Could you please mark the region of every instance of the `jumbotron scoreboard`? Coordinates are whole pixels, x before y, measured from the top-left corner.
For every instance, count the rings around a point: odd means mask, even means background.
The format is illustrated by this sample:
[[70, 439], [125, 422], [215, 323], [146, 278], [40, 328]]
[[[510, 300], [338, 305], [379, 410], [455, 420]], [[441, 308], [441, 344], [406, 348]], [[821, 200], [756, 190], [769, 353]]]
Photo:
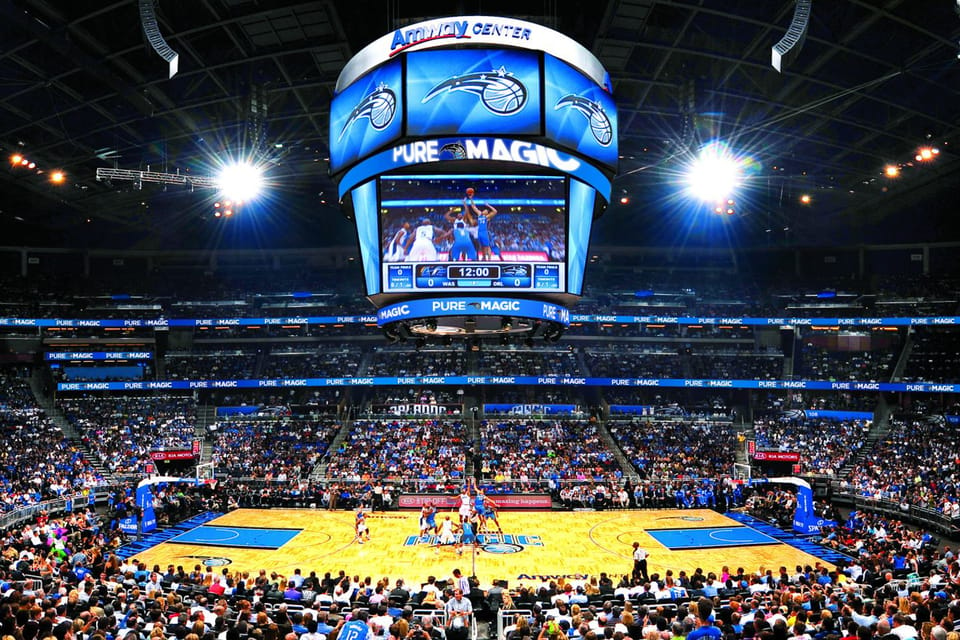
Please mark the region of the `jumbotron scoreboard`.
[[[589, 51], [565, 35], [539, 25], [509, 18], [472, 16], [431, 20], [402, 28], [371, 43], [347, 63], [338, 80], [330, 117], [330, 164], [344, 212], [356, 222], [367, 297], [378, 307], [378, 323], [392, 338], [437, 334], [449, 336], [513, 333], [557, 337], [569, 322], [568, 309], [581, 295], [591, 227], [608, 203], [618, 160], [616, 111], [608, 74]], [[471, 310], [467, 315], [432, 315], [434, 309], [458, 308], [457, 300]]]

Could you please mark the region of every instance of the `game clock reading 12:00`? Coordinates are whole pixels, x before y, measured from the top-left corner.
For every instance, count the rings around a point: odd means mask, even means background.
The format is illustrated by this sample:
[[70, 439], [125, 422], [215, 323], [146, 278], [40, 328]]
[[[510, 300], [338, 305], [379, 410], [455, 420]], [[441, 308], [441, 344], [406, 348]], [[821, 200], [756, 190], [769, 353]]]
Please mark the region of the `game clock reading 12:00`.
[[440, 289], [477, 290], [494, 289], [501, 290], [562, 291], [561, 263], [500, 263], [428, 264], [402, 264], [387, 265], [389, 289], [394, 291], [407, 290], [435, 290]]

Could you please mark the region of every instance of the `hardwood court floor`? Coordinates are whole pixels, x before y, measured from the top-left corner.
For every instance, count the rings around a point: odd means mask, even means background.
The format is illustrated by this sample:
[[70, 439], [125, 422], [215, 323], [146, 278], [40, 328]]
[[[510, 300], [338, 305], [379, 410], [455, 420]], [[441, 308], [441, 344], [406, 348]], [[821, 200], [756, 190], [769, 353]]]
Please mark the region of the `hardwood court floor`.
[[[475, 554], [476, 573], [484, 586], [494, 579], [508, 579], [511, 584], [536, 582], [535, 575], [598, 575], [602, 570], [613, 576], [629, 573], [632, 567], [632, 542], [637, 541], [650, 553], [649, 572], [663, 575], [666, 569], [693, 571], [696, 567], [718, 572], [724, 565], [753, 572], [762, 566], [776, 570], [781, 565], [813, 564], [818, 558], [766, 536], [723, 515], [709, 510], [649, 510], [641, 511], [571, 512], [504, 512], [499, 515], [506, 537], [489, 540], [488, 549]], [[469, 552], [459, 557], [452, 547], [435, 548], [418, 540], [418, 512], [373, 513], [367, 517], [372, 539], [361, 546], [354, 541], [354, 514], [346, 511], [241, 509], [224, 515], [182, 537], [180, 542], [165, 542], [135, 556], [149, 566], [183, 565], [187, 570], [209, 558], [217, 573], [224, 564], [231, 571], [257, 571], [262, 568], [289, 576], [298, 567], [305, 573], [345, 570], [351, 575], [400, 578], [419, 583], [431, 575], [445, 579], [457, 567], [469, 574], [473, 569]], [[440, 512], [438, 523], [448, 514]]]

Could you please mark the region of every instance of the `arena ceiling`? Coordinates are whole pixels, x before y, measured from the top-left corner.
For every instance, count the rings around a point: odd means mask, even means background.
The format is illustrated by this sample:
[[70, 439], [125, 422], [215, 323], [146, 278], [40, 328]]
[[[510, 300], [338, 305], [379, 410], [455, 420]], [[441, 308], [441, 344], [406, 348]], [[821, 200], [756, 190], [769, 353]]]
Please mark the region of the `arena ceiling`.
[[[610, 72], [619, 113], [622, 161], [611, 208], [596, 226], [595, 242], [614, 244], [817, 244], [960, 240], [953, 218], [960, 189], [960, 59], [960, 17], [955, 0], [813, 0], [808, 36], [797, 58], [779, 73], [771, 67], [771, 47], [785, 34], [794, 12], [795, 0], [603, 0], [591, 2], [468, 0], [437, 2], [426, 0], [156, 0], [160, 31], [179, 56], [179, 74], [168, 80], [166, 63], [149, 47], [141, 30], [138, 0], [5, 0], [0, 3], [0, 153], [28, 157], [35, 169], [9, 163], [0, 168], [0, 244], [111, 246], [138, 248], [256, 244], [264, 246], [352, 244], [353, 232], [337, 213], [327, 167], [328, 109], [337, 76], [347, 60], [374, 38], [419, 19], [455, 14], [507, 15], [545, 24], [570, 35], [593, 51]], [[180, 187], [95, 180], [98, 166], [206, 175], [214, 158], [254, 146], [265, 159], [277, 194], [268, 207], [244, 222], [212, 220], [212, 194]], [[747, 184], [732, 216], [703, 214], [676, 197], [678, 175], [695, 149], [716, 137], [750, 160]], [[923, 144], [940, 150], [930, 163], [913, 160]], [[53, 169], [65, 171], [66, 181], [57, 187], [48, 180]], [[882, 175], [889, 163], [902, 167], [896, 180]]]

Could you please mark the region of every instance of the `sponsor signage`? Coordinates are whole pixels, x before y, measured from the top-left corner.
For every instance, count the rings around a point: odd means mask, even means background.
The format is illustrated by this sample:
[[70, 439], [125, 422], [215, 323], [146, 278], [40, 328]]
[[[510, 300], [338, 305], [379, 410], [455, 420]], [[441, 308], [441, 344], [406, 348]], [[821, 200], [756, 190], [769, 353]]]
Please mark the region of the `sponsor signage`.
[[565, 61], [581, 71], [599, 85], [609, 85], [607, 75], [598, 59], [588, 50], [570, 37], [538, 24], [510, 18], [485, 16], [459, 16], [448, 18], [439, 18], [405, 26], [379, 38], [364, 48], [345, 65], [337, 81], [336, 92], [341, 91], [372, 69], [406, 52], [467, 44], [474, 47], [491, 46], [547, 52]]
[[462, 405], [456, 404], [431, 404], [409, 403], [400, 403], [398, 404], [393, 404], [373, 405], [373, 412], [376, 414], [384, 414], [400, 416], [406, 416], [411, 415], [418, 416], [447, 415], [460, 414], [462, 411]]
[[843, 389], [854, 391], [940, 393], [960, 393], [960, 384], [922, 383], [845, 383], [793, 380], [727, 380], [705, 379], [608, 378], [547, 376], [462, 376], [423, 376], [347, 378], [310, 378], [286, 379], [130, 381], [132, 382], [70, 382], [57, 384], [57, 391], [115, 391], [241, 388], [249, 389], [264, 388], [375, 386], [468, 385], [602, 386], [606, 387], [627, 386], [667, 388], [717, 388], [825, 391]]
[[446, 171], [457, 171], [450, 163], [472, 160], [501, 161], [546, 168], [568, 174], [589, 185], [609, 201], [611, 188], [610, 179], [597, 168], [573, 155], [532, 141], [493, 137], [464, 136], [460, 137], [444, 137], [410, 142], [369, 156], [345, 172], [339, 184], [339, 197], [343, 198], [351, 189], [380, 175], [393, 172], [398, 169], [422, 164], [444, 162]]
[[804, 416], [808, 419], [816, 419], [837, 421], [854, 420], [873, 420], [874, 416], [873, 412], [857, 411], [812, 410], [804, 410]]
[[162, 450], [160, 451], [151, 451], [150, 454], [151, 458], [155, 461], [186, 460], [195, 458], [198, 453], [193, 450]]
[[46, 361], [63, 361], [86, 360], [106, 361], [113, 360], [148, 360], [153, 358], [153, 353], [148, 351], [141, 351], [137, 352], [47, 352], [44, 355]]
[[752, 455], [754, 460], [762, 461], [781, 462], [798, 462], [800, 459], [800, 453], [796, 452], [788, 452], [765, 450], [755, 450]]
[[484, 413], [497, 413], [515, 415], [544, 415], [571, 414], [576, 413], [578, 409], [577, 405], [569, 404], [484, 404], [483, 409]]
[[[522, 495], [493, 495], [487, 496], [501, 509], [550, 509], [552, 505], [550, 494], [524, 494]], [[419, 509], [429, 502], [439, 509], [455, 509], [460, 506], [459, 496], [434, 495], [430, 494], [402, 494], [398, 500], [398, 507], [406, 509]]]
[[518, 299], [470, 297], [472, 298], [449, 298], [412, 300], [383, 307], [378, 312], [378, 327], [402, 320], [448, 316], [478, 315], [489, 316], [501, 316], [505, 315], [526, 318], [532, 318], [556, 322], [565, 326], [569, 324], [569, 311], [564, 307], [555, 304], [530, 300]]
[[[700, 317], [639, 315], [570, 314], [570, 322], [579, 323], [700, 325], [735, 326], [771, 326], [864, 327], [937, 326], [960, 326], [960, 317], [816, 318], [716, 317]], [[368, 324], [376, 322], [376, 315], [350, 315], [346, 316], [293, 316], [287, 317], [172, 319], [82, 319], [18, 318], [0, 317], [0, 327], [39, 327], [134, 328], [203, 327], [236, 326], [248, 327], [292, 325], [341, 324]], [[518, 254], [517, 259], [525, 257]]]

